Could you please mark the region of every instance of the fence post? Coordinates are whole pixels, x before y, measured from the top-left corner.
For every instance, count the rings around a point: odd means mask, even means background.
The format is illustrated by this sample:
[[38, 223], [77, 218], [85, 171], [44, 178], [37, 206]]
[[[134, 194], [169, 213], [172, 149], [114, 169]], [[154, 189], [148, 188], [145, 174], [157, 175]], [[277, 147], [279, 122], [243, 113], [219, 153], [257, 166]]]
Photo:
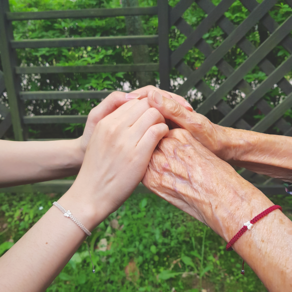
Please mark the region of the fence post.
[[158, 0], [158, 25], [159, 47], [159, 62], [160, 84], [160, 88], [169, 91], [170, 89], [170, 59], [169, 36], [169, 20], [170, 12], [168, 2], [168, 0]]
[[23, 135], [22, 120], [20, 115], [21, 103], [19, 97], [19, 93], [21, 89], [21, 83], [20, 76], [15, 72], [15, 68], [17, 65], [17, 55], [15, 50], [11, 48], [10, 41], [13, 40], [13, 32], [12, 23], [6, 19], [6, 12], [10, 12], [9, 5], [9, 0], [0, 0], [0, 34], [1, 38], [0, 43], [0, 49], [2, 62], [5, 81], [6, 88], [8, 96], [11, 116], [15, 140], [19, 141], [23, 141]]

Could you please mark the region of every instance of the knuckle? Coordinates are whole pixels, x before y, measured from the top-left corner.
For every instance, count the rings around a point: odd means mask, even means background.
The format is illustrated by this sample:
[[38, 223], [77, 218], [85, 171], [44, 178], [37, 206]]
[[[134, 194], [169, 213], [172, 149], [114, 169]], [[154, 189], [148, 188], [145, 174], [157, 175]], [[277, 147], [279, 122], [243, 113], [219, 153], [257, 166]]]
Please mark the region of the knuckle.
[[122, 92], [116, 91], [113, 92], [108, 95], [108, 98], [114, 98]]
[[151, 119], [156, 121], [157, 120], [161, 118], [161, 115], [159, 111], [155, 108], [151, 108], [147, 110], [147, 114]]
[[166, 103], [166, 110], [171, 113], [172, 116], [177, 117], [178, 117], [182, 115], [182, 108], [180, 104], [179, 103], [172, 100], [170, 100], [170, 101]]
[[92, 120], [94, 118], [95, 114], [95, 108], [92, 108], [89, 113], [88, 116], [88, 120]]
[[115, 125], [109, 125], [111, 126], [107, 127], [106, 132], [107, 130], [107, 135], [111, 136], [115, 136], [117, 131], [117, 126]]
[[160, 138], [161, 134], [161, 132], [160, 127], [154, 126], [153, 126], [149, 128], [149, 133], [151, 137], [155, 140], [158, 140]]
[[147, 87], [146, 85], [146, 89], [150, 91], [151, 90], [158, 89], [156, 87], [152, 85], [148, 85]]
[[113, 124], [110, 124], [107, 118], [105, 118], [101, 120], [97, 125], [96, 130], [99, 131], [106, 131], [106, 134], [109, 136], [115, 135], [115, 134], [117, 130], [117, 126]]
[[201, 119], [195, 119], [190, 122], [190, 123], [193, 131], [198, 132], [202, 132], [204, 130], [205, 126], [204, 120], [203, 122]]

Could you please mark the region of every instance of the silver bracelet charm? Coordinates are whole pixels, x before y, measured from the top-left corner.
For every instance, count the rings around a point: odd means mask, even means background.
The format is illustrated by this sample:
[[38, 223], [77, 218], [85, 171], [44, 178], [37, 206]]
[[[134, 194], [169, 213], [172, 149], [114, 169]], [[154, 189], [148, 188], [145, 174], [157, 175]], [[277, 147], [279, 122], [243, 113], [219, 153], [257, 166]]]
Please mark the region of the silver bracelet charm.
[[[69, 218], [78, 226], [88, 235], [86, 236], [91, 236], [91, 232], [79, 221], [75, 218], [69, 210], [66, 211], [58, 202], [54, 202], [53, 205], [59, 209], [63, 214], [65, 217]], [[85, 240], [87, 247], [91, 262], [92, 266], [92, 272], [95, 273], [94, 265], [92, 259], [89, 247], [87, 240]]]
[[67, 210], [67, 212], [58, 202], [54, 202], [53, 205], [59, 209], [64, 215], [65, 217], [69, 218], [77, 225], [89, 236], [91, 236], [91, 232], [77, 219], [74, 217], [70, 211], [71, 210]]

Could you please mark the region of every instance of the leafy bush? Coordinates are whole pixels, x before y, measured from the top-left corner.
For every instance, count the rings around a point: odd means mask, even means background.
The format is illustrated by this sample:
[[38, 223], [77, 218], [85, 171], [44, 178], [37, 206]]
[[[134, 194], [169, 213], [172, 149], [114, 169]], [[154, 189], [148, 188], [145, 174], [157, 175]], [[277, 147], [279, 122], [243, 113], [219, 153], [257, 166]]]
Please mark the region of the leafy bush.
[[[115, 18], [44, 20], [14, 22], [15, 39], [67, 38], [103, 36], [118, 36], [127, 34], [124, 16]], [[102, 64], [124, 64], [133, 63], [132, 46], [117, 46], [113, 47], [50, 48], [18, 50], [18, 55], [21, 66], [64, 66]], [[53, 90], [110, 90], [135, 89], [139, 86], [136, 74], [132, 72], [83, 74], [35, 74], [23, 76], [24, 80], [22, 86], [24, 91]], [[10, 0], [11, 11], [31, 11], [106, 8], [122, 7], [119, 0], [63, 0]], [[26, 113], [35, 115], [44, 114], [50, 115], [61, 114], [86, 114], [98, 103], [95, 99], [89, 100], [54, 100], [26, 101]], [[34, 125], [29, 127], [31, 137], [40, 138], [69, 138], [81, 135], [83, 126], [75, 124], [71, 125]], [[242, 23], [250, 14], [244, 7], [239, 0], [236, 0], [224, 15], [235, 25]], [[205, 17], [205, 12], [194, 2], [183, 14], [184, 19], [195, 29]], [[212, 50], [218, 47], [223, 41], [227, 37], [220, 27], [215, 25], [203, 37]], [[259, 47], [269, 35], [266, 29], [258, 23], [249, 32], [246, 37], [255, 47]], [[223, 58], [234, 68], [238, 68], [246, 60], [247, 56], [238, 46], [234, 46]], [[292, 9], [282, 0], [270, 10], [270, 15], [280, 24], [291, 15]], [[193, 71], [205, 61], [205, 56], [194, 46], [184, 57], [184, 61]], [[204, 81], [215, 91], [227, 78], [214, 66], [205, 76]], [[158, 33], [158, 21], [157, 16], [141, 16], [144, 34], [152, 35]], [[268, 77], [257, 66], [245, 76], [245, 80], [254, 88]], [[288, 57], [289, 53], [281, 46], [277, 46], [267, 57], [276, 67]], [[278, 87], [274, 86], [264, 97], [272, 107], [278, 105], [285, 95]], [[186, 38], [174, 25], [170, 31], [170, 50], [175, 50], [183, 43]], [[245, 93], [234, 89], [224, 99], [231, 107], [235, 107], [243, 98]], [[246, 114], [245, 118], [252, 126], [265, 116], [255, 107]], [[175, 68], [171, 70], [172, 90], [176, 90], [184, 78]], [[206, 98], [194, 89], [188, 96], [195, 108]], [[158, 50], [157, 46], [149, 46], [149, 62], [159, 62]], [[223, 116], [214, 109], [207, 115], [212, 121], [218, 122]], [[139, 6], [153, 6], [157, 4], [157, 0], [139, 0]], [[159, 86], [159, 74], [155, 71], [154, 76], [155, 85]], [[290, 110], [284, 115], [288, 121], [292, 122]], [[168, 2], [173, 8], [180, 0], [172, 0]], [[278, 128], [268, 130], [272, 133], [277, 133]], [[211, 0], [216, 6], [221, 0]], [[289, 80], [291, 75], [286, 76]]]

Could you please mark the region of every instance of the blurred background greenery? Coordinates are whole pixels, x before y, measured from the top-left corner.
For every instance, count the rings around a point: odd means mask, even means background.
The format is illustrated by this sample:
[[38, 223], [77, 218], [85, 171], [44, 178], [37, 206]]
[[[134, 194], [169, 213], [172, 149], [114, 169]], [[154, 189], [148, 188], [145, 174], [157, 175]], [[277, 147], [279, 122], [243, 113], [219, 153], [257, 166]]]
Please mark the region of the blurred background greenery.
[[[92, 274], [88, 252], [84, 243], [47, 291], [204, 291], [266, 291], [260, 280], [246, 264], [246, 276], [240, 274], [242, 260], [235, 253], [225, 251], [225, 242], [210, 229], [154, 195], [134, 195], [117, 211], [96, 228], [89, 240], [94, 262], [96, 266], [96, 273]], [[143, 16], [132, 18], [119, 17], [113, 18], [45, 20], [15, 22], [15, 39], [54, 38], [102, 36], [113, 36], [133, 34], [157, 34], [158, 24], [157, 17]], [[111, 47], [52, 48], [18, 50], [19, 65], [26, 66], [117, 64], [147, 62], [158, 62], [158, 46], [121, 46]], [[149, 84], [159, 86], [159, 73], [144, 73], [120, 72], [122, 73], [31, 75], [23, 76], [23, 91], [74, 90], [130, 90]], [[10, 194], [0, 194], [0, 256], [12, 246], [50, 207], [52, 202], [58, 199], [58, 193], [20, 195]], [[154, 0], [57, 0], [10, 0], [11, 11], [34, 11], [123, 7], [136, 6], [153, 6], [157, 4]], [[93, 100], [48, 100], [26, 101], [27, 114], [39, 115], [74, 114], [86, 114], [99, 102]], [[65, 125], [30, 125], [29, 130], [31, 138], [74, 138], [82, 135], [83, 125], [75, 124]], [[241, 23], [249, 13], [239, 1], [235, 2], [225, 14], [235, 25]], [[205, 14], [194, 2], [184, 14], [184, 18], [194, 28], [205, 18]], [[270, 11], [270, 15], [280, 24], [291, 14], [292, 10], [284, 1], [278, 1], [277, 5]], [[215, 26], [203, 37], [215, 50], [226, 37], [221, 29]], [[247, 57], [236, 45], [223, 58], [235, 68], [241, 65]], [[205, 77], [204, 81], [214, 90], [227, 78], [214, 66]], [[193, 69], [199, 67], [206, 57], [197, 49], [192, 48], [183, 60]], [[257, 48], [268, 36], [261, 25], [257, 25], [246, 36]], [[267, 77], [257, 66], [244, 77], [254, 88]], [[283, 62], [289, 54], [282, 46], [277, 46], [269, 56], [269, 60], [276, 66]], [[264, 97], [274, 108], [285, 95], [276, 85]], [[176, 28], [172, 27], [170, 33], [170, 47], [173, 51], [186, 39]], [[233, 109], [244, 97], [239, 91], [233, 90], [224, 98]], [[255, 107], [246, 114], [245, 118], [252, 126], [264, 116]], [[195, 108], [203, 101], [204, 97], [194, 88], [187, 97]], [[274, 196], [274, 202], [286, 207], [285, 212], [290, 216], [291, 197]], [[173, 68], [171, 74], [173, 91], [182, 83], [183, 77]], [[222, 117], [212, 110], [207, 116], [215, 123]], [[285, 115], [287, 121], [292, 122], [292, 113], [289, 109]], [[7, 104], [7, 96], [3, 95], [0, 99], [1, 103]], [[13, 138], [12, 132], [7, 131], [5, 139]], [[169, 4], [174, 7], [179, 0], [170, 0]], [[272, 128], [269, 132], [277, 134], [277, 128]], [[212, 0], [216, 6], [221, 0]]]
[[[133, 35], [138, 34], [152, 35], [158, 33], [158, 16], [141, 16], [139, 17], [124, 17], [81, 19], [66, 19], [22, 21], [14, 22], [14, 36], [16, 40], [25, 39], [60, 38]], [[147, 46], [125, 46], [62, 48], [24, 49], [18, 50], [19, 66], [46, 66], [55, 65], [63, 66], [105, 64], [120, 64], [158, 62], [158, 49], [157, 45]], [[22, 76], [22, 91], [81, 90], [129, 90], [150, 84], [159, 86], [159, 72], [150, 73], [120, 72], [119, 73], [77, 74], [31, 74]], [[11, 11], [34, 11], [103, 8], [130, 7], [139, 5], [140, 7], [157, 5], [156, 0], [111, 0], [10, 0]], [[87, 114], [93, 106], [99, 104], [95, 99], [89, 100], [38, 100], [26, 101], [26, 113], [30, 115]], [[64, 125], [53, 124], [49, 125], [29, 125], [30, 138], [73, 138], [82, 135], [83, 125], [77, 124]], [[183, 17], [194, 29], [206, 16], [205, 12], [195, 2], [184, 12]], [[235, 25], [240, 24], [249, 14], [240, 1], [236, 0], [225, 14]], [[291, 15], [292, 9], [283, 0], [279, 0], [269, 13], [280, 24]], [[247, 58], [246, 54], [235, 45], [223, 58], [234, 68], [240, 66]], [[246, 37], [257, 47], [261, 45], [270, 34], [259, 24], [250, 30]], [[184, 60], [191, 69], [195, 70], [204, 62], [205, 56], [194, 46], [185, 56]], [[204, 80], [213, 90], [219, 87], [226, 79], [215, 65], [206, 75]], [[221, 28], [215, 26], [203, 37], [215, 50], [226, 37]], [[279, 44], [267, 57], [276, 67], [284, 61], [290, 54]], [[268, 77], [257, 66], [244, 77], [254, 88]], [[285, 95], [278, 86], [274, 86], [264, 97], [273, 108], [277, 105]], [[174, 25], [170, 31], [170, 47], [173, 51], [180, 46], [186, 38]], [[247, 122], [252, 126], [265, 116], [255, 107], [250, 109], [244, 117]], [[233, 90], [224, 99], [233, 108], [244, 98], [244, 94], [238, 90]], [[194, 88], [186, 97], [195, 108], [206, 98]], [[184, 79], [174, 67], [171, 72], [172, 91], [175, 91]], [[223, 116], [217, 110], [211, 110], [207, 116], [214, 122], [221, 120]], [[285, 115], [287, 121], [292, 123], [292, 111], [288, 110]], [[169, 4], [174, 7], [180, 0], [170, 0]], [[1, 96], [0, 102], [7, 104], [7, 97]], [[274, 127], [268, 131], [276, 134], [278, 129]], [[12, 137], [12, 132], [7, 132], [6, 137]], [[221, 0], [212, 0], [214, 4], [218, 4]], [[291, 79], [291, 75], [287, 75], [286, 79]]]
[[[225, 252], [226, 243], [208, 227], [153, 194], [148, 195], [132, 195], [128, 201], [95, 229], [88, 239], [96, 271], [93, 275], [87, 247], [85, 243], [78, 250], [60, 274], [53, 282], [47, 291], [103, 291], [111, 292], [146, 291], [183, 291], [196, 292], [233, 291], [241, 292], [246, 291], [267, 291], [252, 270], [245, 264], [245, 276], [240, 275], [242, 260], [235, 252]], [[0, 256], [8, 249], [52, 206], [52, 202], [58, 199], [59, 195], [53, 194], [39, 194], [27, 195], [0, 194]], [[292, 197], [284, 197], [278, 196], [273, 201], [284, 206], [292, 205]], [[290, 219], [292, 214], [288, 212]]]

